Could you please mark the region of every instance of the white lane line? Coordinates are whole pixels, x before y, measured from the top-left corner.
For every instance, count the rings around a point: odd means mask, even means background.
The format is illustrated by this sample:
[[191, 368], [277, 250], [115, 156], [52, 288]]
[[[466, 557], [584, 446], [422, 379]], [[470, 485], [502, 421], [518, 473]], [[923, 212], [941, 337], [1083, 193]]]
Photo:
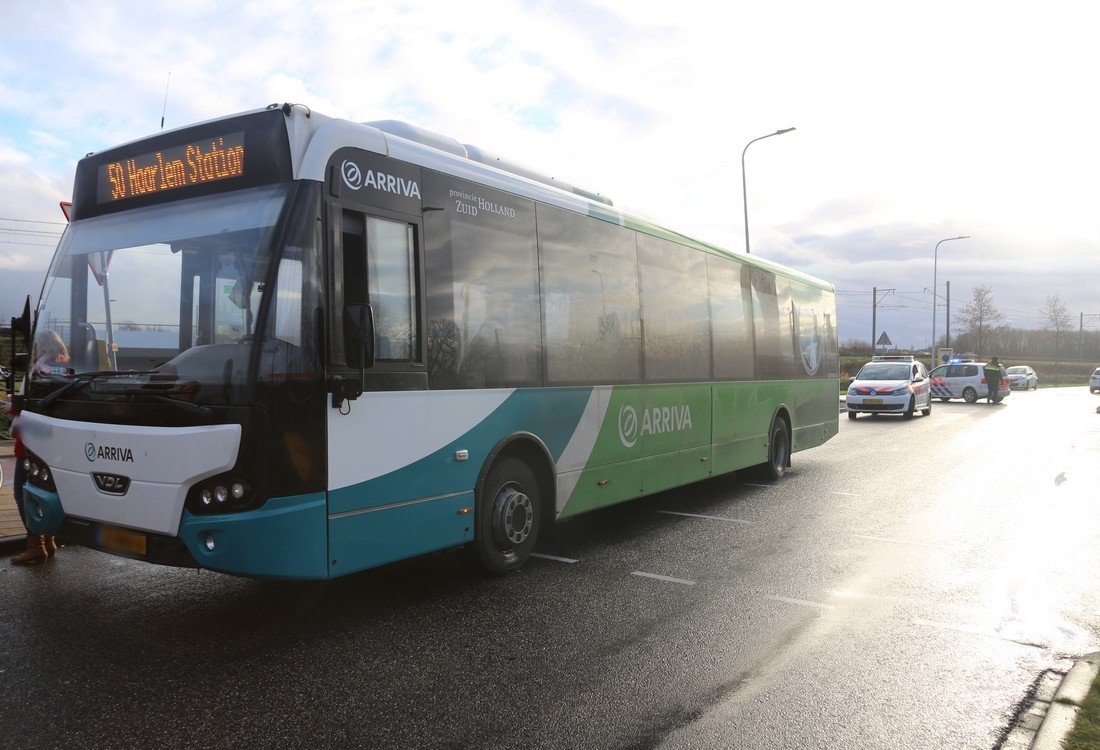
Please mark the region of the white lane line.
[[531, 553], [530, 556], [542, 559], [556, 561], [569, 564], [573, 564], [578, 562], [580, 560], [563, 557], [537, 553]]
[[853, 497], [857, 497], [861, 496], [857, 493], [853, 493], [836, 491], [831, 491], [831, 494]]
[[709, 515], [697, 514], [669, 511], [658, 511], [659, 513], [671, 515], [714, 520], [744, 524], [753, 524], [754, 522], [737, 518], [723, 517]]
[[834, 605], [787, 597], [773, 595], [767, 597], [768, 599], [785, 603], [825, 610], [830, 610], [834, 608]]
[[994, 631], [968, 626], [921, 619], [918, 618], [913, 620], [917, 624], [942, 629], [996, 639], [1030, 647], [1044, 649], [1049, 647], [1049, 644], [1027, 641], [1004, 636]]
[[744, 483], [744, 486], [755, 487], [759, 488], [772, 489], [776, 488], [777, 485], [771, 484], [762, 484], [748, 483]]
[[665, 576], [639, 571], [634, 571], [631, 575], [649, 578], [668, 582], [691, 586], [694, 586], [696, 582], [672, 577]]
[[924, 542], [874, 536], [870, 535], [863, 535], [855, 534], [854, 537], [867, 540], [891, 543], [911, 546], [915, 546], [945, 550], [956, 551], [960, 548], [944, 545]]

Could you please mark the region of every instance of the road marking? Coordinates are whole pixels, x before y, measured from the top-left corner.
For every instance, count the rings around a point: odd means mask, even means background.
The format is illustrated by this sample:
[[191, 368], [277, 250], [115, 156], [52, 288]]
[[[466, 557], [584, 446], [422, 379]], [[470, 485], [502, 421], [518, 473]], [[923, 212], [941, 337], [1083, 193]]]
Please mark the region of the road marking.
[[944, 550], [959, 551], [960, 548], [925, 542], [904, 540], [900, 539], [856, 534], [854, 537], [868, 540], [913, 546], [917, 546]]
[[694, 586], [696, 582], [687, 580], [639, 571], [634, 571], [631, 575], [649, 578], [674, 583], [691, 586]]
[[861, 496], [857, 493], [853, 493], [836, 491], [831, 491], [831, 494], [853, 497], [857, 497]]
[[745, 486], [761, 488], [770, 489], [774, 489], [778, 485], [770, 484], [762, 484], [748, 483], [744, 483]]
[[796, 605], [809, 607], [826, 610], [834, 609], [834, 605], [793, 598], [772, 595], [766, 598], [775, 601], [783, 602]]
[[659, 513], [671, 515], [688, 517], [722, 521], [744, 524], [752, 524], [755, 522], [741, 519], [700, 514], [696, 514], [670, 511], [658, 511]]
[[1030, 641], [1021, 640], [1003, 636], [994, 631], [985, 630], [971, 626], [961, 625], [921, 619], [918, 618], [913, 621], [917, 624], [995, 639], [1010, 642], [1029, 647], [1044, 649], [1049, 648], [1048, 644], [1039, 643]]
[[556, 561], [569, 564], [573, 564], [578, 562], [580, 560], [557, 556], [538, 553], [531, 553], [530, 556], [542, 559]]

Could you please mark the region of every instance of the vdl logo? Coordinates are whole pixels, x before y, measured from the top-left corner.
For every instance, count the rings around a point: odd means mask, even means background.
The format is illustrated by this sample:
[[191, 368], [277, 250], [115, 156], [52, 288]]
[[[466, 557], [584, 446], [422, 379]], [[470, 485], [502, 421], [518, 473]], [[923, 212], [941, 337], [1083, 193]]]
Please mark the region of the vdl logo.
[[354, 162], [350, 160], [345, 160], [341, 166], [341, 172], [343, 180], [348, 187], [353, 190], [359, 190], [362, 186], [363, 176], [360, 167]]

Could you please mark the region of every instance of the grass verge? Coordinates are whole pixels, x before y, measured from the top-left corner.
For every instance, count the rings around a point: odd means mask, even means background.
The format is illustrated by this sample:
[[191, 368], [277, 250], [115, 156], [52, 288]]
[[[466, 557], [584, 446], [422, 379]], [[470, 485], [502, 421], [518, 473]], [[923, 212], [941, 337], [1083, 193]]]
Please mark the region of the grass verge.
[[1078, 713], [1074, 729], [1064, 743], [1065, 750], [1100, 750], [1100, 678], [1094, 680], [1089, 692]]

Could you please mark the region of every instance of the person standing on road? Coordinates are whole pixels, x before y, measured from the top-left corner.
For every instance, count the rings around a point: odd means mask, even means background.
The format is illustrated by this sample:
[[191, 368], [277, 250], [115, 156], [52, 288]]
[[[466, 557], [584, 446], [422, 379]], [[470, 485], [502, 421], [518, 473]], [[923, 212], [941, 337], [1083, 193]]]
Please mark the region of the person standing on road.
[[987, 399], [987, 403], [994, 403], [999, 402], [999, 390], [1000, 382], [1004, 374], [1004, 370], [999, 363], [998, 357], [994, 356], [989, 363], [985, 365], [985, 376], [988, 388]]
[[[18, 418], [19, 411], [13, 404], [10, 397], [0, 402], [0, 407], [8, 416], [11, 421], [14, 443], [15, 470], [13, 486], [13, 493], [21, 521], [26, 525], [23, 491], [23, 485], [25, 481], [25, 470], [22, 462], [26, 456], [26, 450], [20, 437]], [[14, 565], [30, 565], [45, 561], [53, 556], [58, 549], [54, 536], [32, 534], [28, 532], [26, 550], [13, 556], [10, 562]]]

